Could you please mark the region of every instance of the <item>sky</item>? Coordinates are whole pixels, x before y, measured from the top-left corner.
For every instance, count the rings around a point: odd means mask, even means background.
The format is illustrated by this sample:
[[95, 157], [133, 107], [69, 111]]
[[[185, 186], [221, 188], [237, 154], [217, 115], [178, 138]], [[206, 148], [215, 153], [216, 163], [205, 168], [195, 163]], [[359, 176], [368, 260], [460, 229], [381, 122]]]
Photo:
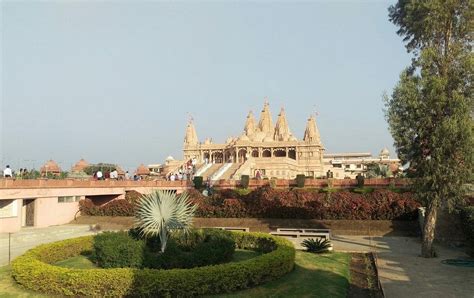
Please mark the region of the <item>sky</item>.
[[185, 128], [189, 117], [193, 117], [199, 139], [210, 137], [216, 142], [223, 142], [230, 136], [242, 134], [247, 113], [251, 109], [258, 118], [265, 99], [269, 101], [274, 123], [280, 109], [284, 106], [291, 131], [298, 139], [302, 138], [308, 115], [317, 112], [317, 123], [326, 152], [370, 152], [377, 155], [386, 146], [394, 157], [393, 141], [384, 117], [383, 93], [390, 94], [401, 72], [410, 62], [401, 38], [396, 35], [396, 27], [389, 22], [387, 9], [391, 2], [379, 1], [327, 1], [215, 1], [211, 2], [179, 1], [1, 1], [0, 21], [1, 79], [0, 91], [0, 166], [39, 168], [46, 160], [53, 159], [65, 170], [82, 157], [91, 163], [102, 162], [118, 163], [127, 169], [135, 169], [139, 164], [162, 163], [168, 154], [181, 159]]

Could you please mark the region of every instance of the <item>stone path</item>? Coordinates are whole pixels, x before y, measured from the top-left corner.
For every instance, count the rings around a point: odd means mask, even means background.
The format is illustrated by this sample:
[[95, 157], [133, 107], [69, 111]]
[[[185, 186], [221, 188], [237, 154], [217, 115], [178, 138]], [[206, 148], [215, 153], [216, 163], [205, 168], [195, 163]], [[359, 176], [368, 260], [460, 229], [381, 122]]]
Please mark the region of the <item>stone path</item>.
[[[29, 249], [41, 244], [71, 238], [94, 234], [92, 233], [88, 225], [63, 225], [59, 226], [53, 226], [45, 228], [24, 228], [19, 232], [11, 234], [10, 244], [11, 250], [11, 260], [25, 252]], [[8, 246], [9, 244], [8, 233], [0, 233], [0, 266], [8, 265]]]

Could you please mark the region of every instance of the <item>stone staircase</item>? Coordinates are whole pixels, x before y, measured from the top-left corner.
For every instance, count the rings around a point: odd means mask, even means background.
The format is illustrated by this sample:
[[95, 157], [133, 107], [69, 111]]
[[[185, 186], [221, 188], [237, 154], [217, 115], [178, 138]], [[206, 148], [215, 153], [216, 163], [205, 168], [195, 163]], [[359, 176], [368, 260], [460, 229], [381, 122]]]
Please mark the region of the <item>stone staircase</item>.
[[236, 172], [240, 167], [243, 164], [241, 163], [233, 163], [230, 168], [229, 168], [221, 175], [219, 179], [227, 179], [225, 180], [231, 179]]
[[203, 181], [205, 181], [210, 177], [217, 171], [220, 170], [218, 169], [224, 165], [225, 164], [216, 163], [218, 164], [213, 164], [205, 171], [200, 175], [203, 177]]

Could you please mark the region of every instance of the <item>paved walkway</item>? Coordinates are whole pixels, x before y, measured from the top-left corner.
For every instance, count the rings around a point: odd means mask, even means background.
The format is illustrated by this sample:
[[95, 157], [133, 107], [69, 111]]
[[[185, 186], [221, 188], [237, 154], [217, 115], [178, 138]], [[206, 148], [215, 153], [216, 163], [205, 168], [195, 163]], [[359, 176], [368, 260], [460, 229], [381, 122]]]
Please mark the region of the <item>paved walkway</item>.
[[[377, 252], [379, 275], [386, 298], [403, 298], [420, 297], [433, 298], [438, 297], [442, 298], [459, 297], [474, 298], [474, 268], [459, 267], [442, 264], [441, 261], [446, 259], [467, 258], [466, 254], [460, 250], [452, 248], [437, 246], [439, 258], [427, 259], [419, 257], [421, 248], [421, 241], [415, 237], [379, 237], [357, 236], [333, 236], [331, 240], [335, 251], [356, 252]], [[294, 239], [289, 239], [299, 247]]]
[[[19, 232], [11, 234], [10, 244], [11, 250], [11, 260], [25, 252], [29, 249], [41, 244], [71, 238], [93, 234], [88, 225], [62, 225], [60, 226], [53, 226], [45, 228], [24, 228]], [[8, 265], [8, 259], [9, 255], [8, 250], [9, 241], [8, 237], [8, 233], [0, 233], [0, 266]]]

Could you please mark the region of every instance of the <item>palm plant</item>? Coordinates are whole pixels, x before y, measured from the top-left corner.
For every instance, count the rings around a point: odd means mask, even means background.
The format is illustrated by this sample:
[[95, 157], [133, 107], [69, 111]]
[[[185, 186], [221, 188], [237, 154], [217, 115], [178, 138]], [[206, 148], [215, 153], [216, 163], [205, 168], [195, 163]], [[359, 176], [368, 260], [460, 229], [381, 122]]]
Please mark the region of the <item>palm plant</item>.
[[135, 218], [136, 225], [144, 237], [149, 237], [158, 236], [161, 244], [161, 252], [165, 252], [169, 233], [174, 230], [181, 230], [187, 233], [192, 225], [192, 221], [196, 208], [190, 201], [187, 193], [183, 193], [178, 195], [170, 191], [158, 190], [143, 196], [138, 200]]
[[328, 252], [331, 246], [331, 244], [329, 240], [320, 238], [316, 239], [312, 238], [308, 238], [310, 239], [306, 239], [301, 243], [303, 247], [305, 247], [308, 252], [317, 253], [321, 253]]

